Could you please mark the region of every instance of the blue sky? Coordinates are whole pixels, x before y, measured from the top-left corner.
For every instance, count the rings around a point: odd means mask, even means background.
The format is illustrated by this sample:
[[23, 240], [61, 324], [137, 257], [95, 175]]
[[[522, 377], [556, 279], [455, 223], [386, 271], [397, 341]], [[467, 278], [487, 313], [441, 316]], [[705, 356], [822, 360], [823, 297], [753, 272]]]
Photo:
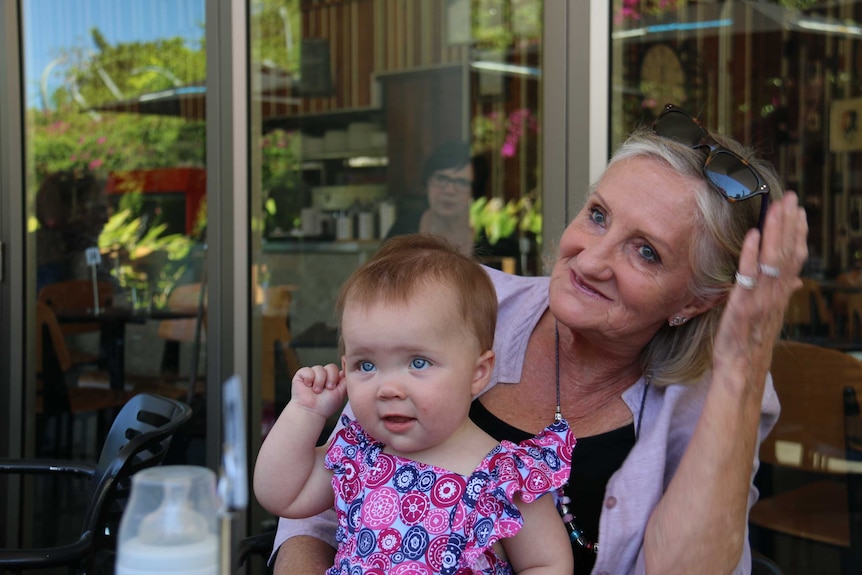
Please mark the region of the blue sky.
[[201, 25], [205, 19], [205, 0], [23, 0], [23, 49], [26, 77], [27, 105], [41, 107], [40, 84], [47, 68], [47, 84], [49, 92], [62, 83], [62, 64], [48, 68], [52, 62], [66, 50], [74, 48], [94, 49], [89, 31], [96, 26], [111, 44], [134, 41], [147, 41], [163, 38], [180, 36], [195, 41], [202, 35]]

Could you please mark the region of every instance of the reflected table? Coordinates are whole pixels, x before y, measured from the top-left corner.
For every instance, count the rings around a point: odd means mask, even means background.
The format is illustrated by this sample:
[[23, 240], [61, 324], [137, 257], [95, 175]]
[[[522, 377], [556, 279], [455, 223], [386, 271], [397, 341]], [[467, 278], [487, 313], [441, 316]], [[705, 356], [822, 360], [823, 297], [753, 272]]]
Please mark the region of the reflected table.
[[113, 307], [101, 310], [97, 313], [92, 309], [60, 309], [54, 310], [59, 323], [73, 323], [96, 322], [101, 325], [100, 350], [100, 359], [109, 375], [111, 388], [117, 390], [124, 390], [125, 368], [125, 337], [127, 324], [142, 324], [152, 320], [156, 321], [178, 319], [189, 319], [197, 317], [196, 311], [184, 311], [154, 308], [149, 310], [135, 309], [128, 307]]

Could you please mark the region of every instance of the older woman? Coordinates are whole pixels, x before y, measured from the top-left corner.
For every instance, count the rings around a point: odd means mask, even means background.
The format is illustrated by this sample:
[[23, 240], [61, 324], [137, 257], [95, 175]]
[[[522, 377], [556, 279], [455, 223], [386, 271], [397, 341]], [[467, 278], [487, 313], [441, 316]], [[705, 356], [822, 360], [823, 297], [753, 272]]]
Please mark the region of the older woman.
[[[709, 564], [711, 573], [749, 573], [751, 566], [746, 514], [758, 496], [752, 481], [758, 465], [757, 447], [777, 419], [779, 407], [767, 370], [790, 295], [800, 284], [799, 273], [806, 256], [807, 223], [794, 193], [785, 194], [774, 171], [733, 140], [709, 133], [684, 111], [670, 106], [651, 128], [638, 130], [623, 144], [560, 240], [558, 258], [550, 278], [525, 278], [489, 271], [501, 300], [495, 346], [498, 361], [490, 388], [475, 401], [471, 416], [494, 437], [513, 439], [538, 432], [559, 402], [578, 439], [572, 466], [571, 520], [567, 524], [573, 543], [576, 573], [692, 573]], [[325, 571], [333, 550], [317, 539], [297, 536], [283, 544], [275, 568], [279, 575]], [[301, 534], [333, 539], [332, 528], [318, 517], [313, 522], [281, 524], [276, 549], [288, 537]]]

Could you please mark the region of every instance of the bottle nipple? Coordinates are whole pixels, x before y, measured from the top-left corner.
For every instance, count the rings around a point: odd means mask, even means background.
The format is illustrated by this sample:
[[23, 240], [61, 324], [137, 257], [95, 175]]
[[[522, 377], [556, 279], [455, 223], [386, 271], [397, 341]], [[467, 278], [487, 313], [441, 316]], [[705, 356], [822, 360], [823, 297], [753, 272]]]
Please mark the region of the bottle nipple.
[[157, 509], [144, 517], [139, 532], [139, 537], [143, 543], [158, 545], [182, 545], [201, 541], [206, 538], [209, 532], [206, 519], [198, 512], [190, 508], [188, 498], [190, 486], [188, 481], [170, 482], [163, 487], [165, 491], [163, 500]]

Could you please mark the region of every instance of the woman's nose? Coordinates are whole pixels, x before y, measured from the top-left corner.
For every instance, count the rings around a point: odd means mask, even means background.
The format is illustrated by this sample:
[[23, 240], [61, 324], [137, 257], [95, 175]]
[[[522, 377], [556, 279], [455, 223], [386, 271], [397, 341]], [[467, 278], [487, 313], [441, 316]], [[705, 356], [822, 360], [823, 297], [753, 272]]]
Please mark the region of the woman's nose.
[[607, 236], [602, 236], [595, 238], [586, 244], [577, 256], [578, 267], [581, 273], [598, 280], [605, 281], [609, 280], [613, 275], [613, 268], [615, 255], [613, 247]]

